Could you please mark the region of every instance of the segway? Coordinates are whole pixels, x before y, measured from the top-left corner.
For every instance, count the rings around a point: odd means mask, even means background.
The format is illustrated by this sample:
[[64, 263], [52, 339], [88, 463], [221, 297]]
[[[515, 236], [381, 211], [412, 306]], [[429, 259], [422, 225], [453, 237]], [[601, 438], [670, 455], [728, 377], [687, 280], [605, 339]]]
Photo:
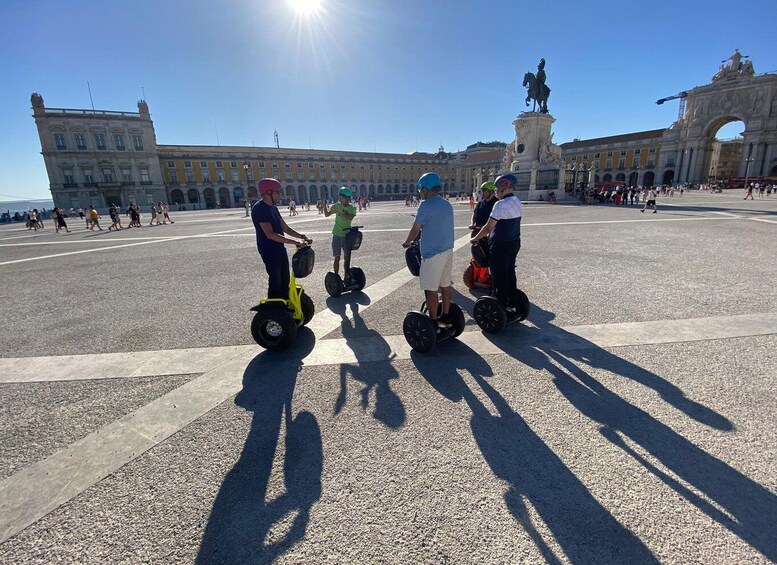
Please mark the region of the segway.
[[288, 347], [296, 338], [298, 327], [309, 323], [314, 316], [315, 308], [313, 301], [304, 291], [304, 287], [296, 282], [296, 278], [303, 278], [311, 274], [314, 265], [315, 257], [313, 249], [307, 245], [303, 245], [293, 256], [288, 299], [265, 298], [249, 310], [256, 312], [251, 324], [251, 332], [254, 339], [263, 348], [273, 351], [279, 351]]
[[[366, 286], [366, 276], [363, 270], [358, 267], [351, 267], [345, 271], [345, 281], [340, 277], [338, 273], [330, 272], [326, 274], [324, 283], [326, 290], [331, 297], [335, 298], [340, 296], [343, 292], [360, 291]], [[352, 226], [345, 238], [346, 249], [350, 252], [358, 250], [362, 242], [363, 234], [358, 230], [364, 226]]]
[[477, 324], [484, 332], [491, 333], [497, 333], [503, 329], [508, 325], [525, 320], [529, 313], [530, 309], [530, 303], [526, 294], [518, 288], [512, 302], [516, 305], [514, 310], [506, 308], [495, 296], [487, 296], [479, 298], [475, 303], [473, 312], [473, 316]]
[[[403, 323], [403, 333], [408, 343], [413, 350], [423, 353], [431, 351], [437, 343], [460, 336], [465, 327], [465, 320], [463, 312], [459, 306], [452, 302], [450, 306], [449, 315], [452, 324], [451, 328], [439, 329], [436, 323], [429, 317], [426, 301], [424, 301], [419, 311], [408, 312]], [[419, 276], [421, 260], [419, 240], [415, 240], [407, 249], [405, 255], [408, 268], [414, 276]], [[438, 304], [438, 312], [442, 313], [442, 300]]]
[[[491, 291], [493, 290], [493, 285], [490, 272], [488, 268], [488, 241], [482, 238], [480, 241], [472, 245], [470, 264], [465, 270], [463, 276], [463, 283], [469, 290], [480, 289]], [[473, 233], [479, 232], [479, 228], [476, 228]]]

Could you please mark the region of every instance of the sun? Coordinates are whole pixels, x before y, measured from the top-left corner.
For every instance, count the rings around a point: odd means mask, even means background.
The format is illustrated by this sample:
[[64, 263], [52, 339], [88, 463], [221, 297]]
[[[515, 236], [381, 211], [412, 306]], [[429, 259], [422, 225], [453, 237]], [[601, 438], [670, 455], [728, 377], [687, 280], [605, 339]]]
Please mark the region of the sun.
[[322, 0], [289, 0], [289, 2], [297, 13], [302, 16], [312, 15], [316, 13], [320, 10], [322, 4]]

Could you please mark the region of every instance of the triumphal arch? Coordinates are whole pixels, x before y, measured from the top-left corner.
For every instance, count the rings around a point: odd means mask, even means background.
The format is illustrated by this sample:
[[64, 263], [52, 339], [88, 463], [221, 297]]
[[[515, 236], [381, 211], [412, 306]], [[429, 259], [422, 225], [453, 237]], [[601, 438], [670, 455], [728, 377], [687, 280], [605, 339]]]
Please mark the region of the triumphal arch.
[[675, 152], [676, 172], [674, 182], [702, 182], [707, 179], [714, 148], [715, 135], [722, 126], [733, 121], [744, 122], [743, 145], [737, 176], [777, 176], [777, 74], [756, 74], [752, 62], [735, 50], [734, 54], [722, 64], [709, 84], [686, 91], [686, 112], [663, 136], [662, 153]]

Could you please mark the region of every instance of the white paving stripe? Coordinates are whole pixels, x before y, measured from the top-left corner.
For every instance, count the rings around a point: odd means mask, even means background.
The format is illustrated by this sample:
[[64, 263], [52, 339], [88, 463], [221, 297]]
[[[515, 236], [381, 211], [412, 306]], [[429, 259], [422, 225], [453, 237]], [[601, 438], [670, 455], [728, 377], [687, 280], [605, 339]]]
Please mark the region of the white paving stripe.
[[[234, 346], [82, 355], [0, 359], [0, 384], [16, 383], [131, 378], [208, 372], [236, 356], [261, 353], [261, 349], [255, 345]], [[514, 348], [551, 346], [566, 349], [652, 345], [777, 334], [777, 312], [744, 315], [640, 322], [539, 328], [541, 334], [533, 333], [532, 340], [540, 335], [541, 341], [510, 342]], [[335, 339], [317, 339], [315, 347], [303, 360], [305, 366], [382, 361], [410, 358], [410, 348], [402, 334], [377, 338]], [[495, 343], [500, 341], [475, 329], [464, 332], [458, 339], [480, 355], [504, 353]], [[524, 326], [533, 327], [531, 323], [525, 321]], [[324, 326], [319, 333], [328, 331]]]

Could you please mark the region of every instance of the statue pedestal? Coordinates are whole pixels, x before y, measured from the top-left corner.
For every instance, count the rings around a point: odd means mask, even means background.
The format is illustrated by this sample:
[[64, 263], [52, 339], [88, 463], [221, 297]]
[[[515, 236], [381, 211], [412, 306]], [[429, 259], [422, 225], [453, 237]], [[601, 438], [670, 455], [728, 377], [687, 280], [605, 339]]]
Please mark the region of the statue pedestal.
[[515, 128], [515, 138], [514, 143], [515, 157], [510, 168], [514, 171], [529, 171], [535, 161], [541, 162], [540, 148], [543, 142], [551, 143], [551, 126], [556, 120], [549, 114], [541, 114], [537, 112], [524, 112], [512, 122]]
[[556, 120], [552, 115], [535, 112], [525, 112], [518, 116], [513, 122], [515, 129], [515, 138], [513, 148], [514, 158], [510, 164], [510, 171], [518, 173], [519, 178], [528, 178], [528, 200], [548, 200], [550, 192], [554, 192], [557, 200], [563, 199], [565, 195], [564, 188], [564, 173], [561, 169], [561, 148], [552, 143], [552, 125]]

